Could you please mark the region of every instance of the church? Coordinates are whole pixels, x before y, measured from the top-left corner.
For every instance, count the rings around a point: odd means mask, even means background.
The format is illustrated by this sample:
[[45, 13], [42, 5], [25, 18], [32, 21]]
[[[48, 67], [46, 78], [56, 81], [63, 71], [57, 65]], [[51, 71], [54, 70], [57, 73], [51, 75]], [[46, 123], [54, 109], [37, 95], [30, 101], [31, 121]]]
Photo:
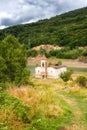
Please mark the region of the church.
[[41, 65], [37, 67], [35, 67], [35, 77], [38, 78], [43, 78], [41, 79], [48, 78], [54, 78], [55, 79], [60, 77], [60, 74], [66, 71], [67, 71], [67, 67], [65, 66], [57, 66], [59, 65], [52, 66], [48, 66], [47, 61], [47, 59], [44, 55], [41, 60]]

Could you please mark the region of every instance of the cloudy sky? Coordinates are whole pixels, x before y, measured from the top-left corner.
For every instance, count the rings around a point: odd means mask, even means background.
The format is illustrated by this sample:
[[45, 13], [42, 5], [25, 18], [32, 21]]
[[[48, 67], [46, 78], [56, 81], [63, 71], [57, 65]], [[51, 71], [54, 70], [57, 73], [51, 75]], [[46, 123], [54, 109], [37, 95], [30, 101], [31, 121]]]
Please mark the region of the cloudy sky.
[[36, 21], [40, 19], [49, 18], [56, 15], [69, 11], [75, 9], [87, 6], [87, 0], [0, 0], [0, 29], [2, 29], [2, 28], [10, 26], [24, 23], [28, 23]]

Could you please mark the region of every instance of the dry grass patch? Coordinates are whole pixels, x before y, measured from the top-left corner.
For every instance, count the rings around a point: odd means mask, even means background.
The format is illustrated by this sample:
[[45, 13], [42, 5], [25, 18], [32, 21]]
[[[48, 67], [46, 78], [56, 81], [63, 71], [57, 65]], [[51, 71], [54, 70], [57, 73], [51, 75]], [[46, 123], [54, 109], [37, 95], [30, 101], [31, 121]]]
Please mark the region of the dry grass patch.
[[17, 88], [10, 88], [8, 91], [10, 94], [11, 95], [21, 100], [22, 102], [30, 107], [30, 118], [32, 118], [38, 114], [40, 115], [47, 116], [54, 116], [58, 117], [61, 112], [63, 111], [58, 103], [58, 99], [55, 87], [53, 86], [57, 85], [57, 81], [53, 80], [54, 83], [51, 82], [53, 81], [48, 79], [44, 80], [40, 80], [40, 79], [38, 80], [34, 79], [34, 84], [35, 88], [30, 87], [22, 86], [19, 88], [15, 87]]

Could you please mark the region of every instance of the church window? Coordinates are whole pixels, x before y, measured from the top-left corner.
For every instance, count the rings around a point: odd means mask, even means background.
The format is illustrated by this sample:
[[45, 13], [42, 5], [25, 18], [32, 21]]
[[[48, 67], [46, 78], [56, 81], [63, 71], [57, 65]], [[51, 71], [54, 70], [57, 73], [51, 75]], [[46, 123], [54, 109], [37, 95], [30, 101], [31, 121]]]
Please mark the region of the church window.
[[44, 63], [42, 63], [42, 67], [44, 67]]

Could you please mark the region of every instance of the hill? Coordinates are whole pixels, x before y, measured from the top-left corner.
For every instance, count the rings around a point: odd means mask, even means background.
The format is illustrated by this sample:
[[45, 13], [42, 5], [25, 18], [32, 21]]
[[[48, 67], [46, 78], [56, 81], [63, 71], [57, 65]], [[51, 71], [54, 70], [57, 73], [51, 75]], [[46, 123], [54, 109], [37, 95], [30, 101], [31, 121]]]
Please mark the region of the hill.
[[11, 27], [1, 30], [0, 31], [0, 40], [1, 40], [6, 36], [9, 34], [11, 34], [18, 38], [20, 42], [26, 44], [27, 47], [30, 48], [43, 44], [48, 44], [62, 46], [71, 46], [69, 47], [73, 48], [77, 46], [87, 46], [87, 7], [86, 7], [84, 8], [83, 8], [68, 12], [69, 13], [62, 14], [58, 16], [53, 17], [49, 19], [40, 20], [40, 21], [33, 23], [21, 25], [19, 25]]

